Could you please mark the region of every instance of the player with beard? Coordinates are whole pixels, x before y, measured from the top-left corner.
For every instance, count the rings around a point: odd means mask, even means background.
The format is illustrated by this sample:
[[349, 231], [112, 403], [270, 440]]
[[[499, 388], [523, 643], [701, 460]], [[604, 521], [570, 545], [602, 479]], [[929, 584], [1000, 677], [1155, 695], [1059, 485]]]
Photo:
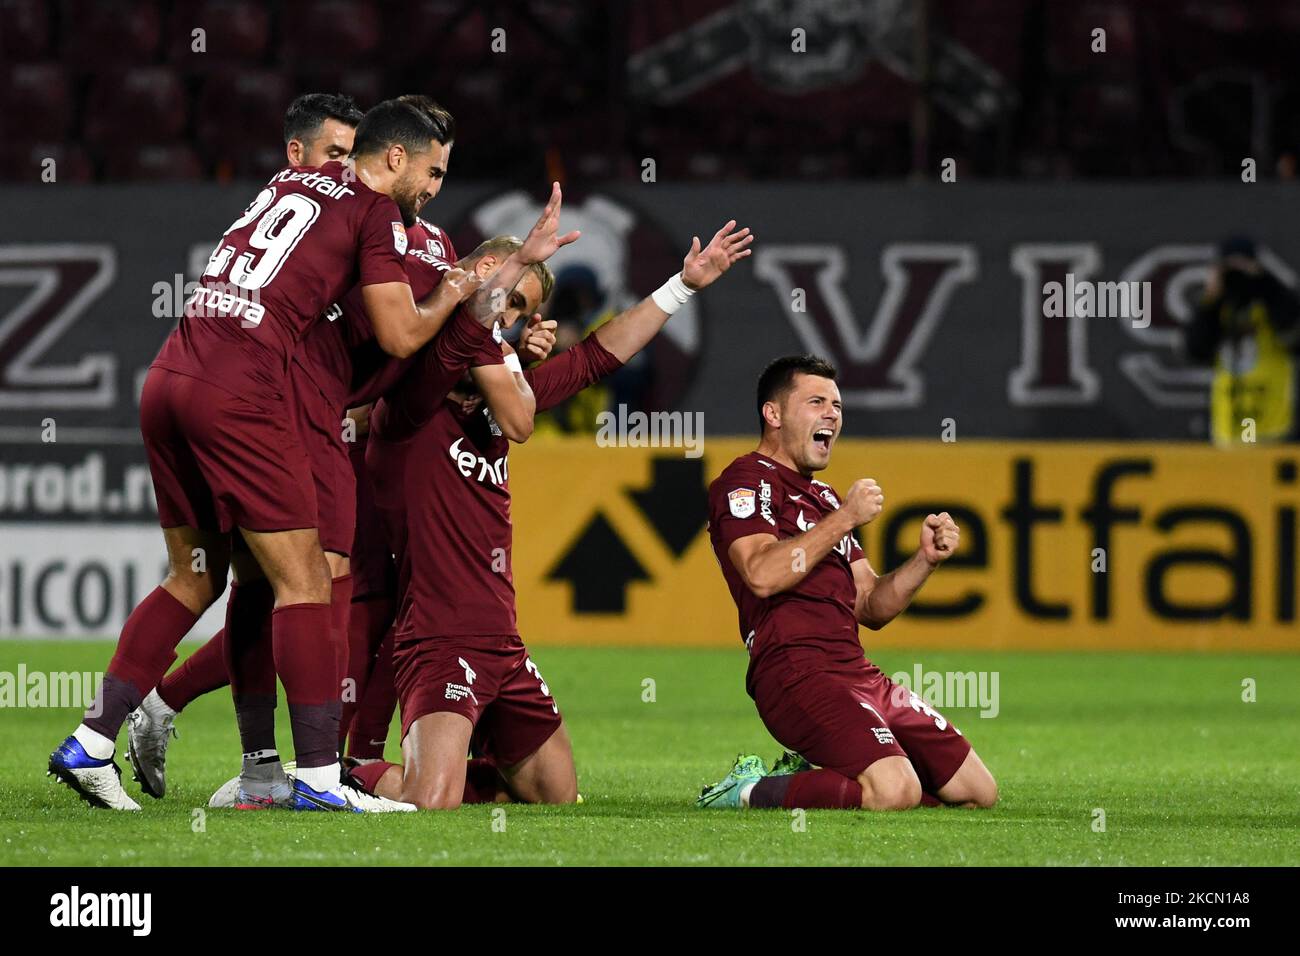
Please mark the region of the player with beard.
[[[467, 300], [435, 345], [462, 326], [476, 325], [479, 335], [474, 345], [486, 351], [492, 364], [501, 364], [500, 349], [495, 348], [491, 332], [511, 325], [522, 315], [531, 314], [543, 296], [543, 289], [553, 281], [544, 261], [558, 249], [577, 239], [580, 233], [557, 234], [562, 198], [558, 182], [538, 222], [523, 241], [504, 236], [484, 243], [462, 262], [468, 268], [458, 271], [476, 278], [482, 288]], [[444, 358], [427, 349], [408, 362], [381, 362], [372, 366], [356, 355], [353, 401], [363, 401], [378, 394], [384, 395], [373, 416], [377, 435], [396, 438], [413, 434], [442, 404], [458, 373]], [[243, 774], [219, 788], [210, 801], [210, 806], [248, 806], [250, 768], [246, 759]], [[350, 314], [353, 303], [343, 302], [344, 317]], [[278, 805], [278, 797], [274, 795], [261, 805]], [[415, 252], [416, 258], [432, 260], [427, 254]], [[553, 344], [553, 335], [541, 336]], [[296, 789], [297, 783], [290, 778], [289, 783]], [[503, 311], [495, 309], [499, 300]]]
[[[164, 678], [128, 717], [128, 757], [144, 792], [158, 799], [166, 793], [165, 761], [176, 715], [196, 698], [229, 685], [225, 631], [224, 627]], [[286, 110], [284, 121], [284, 140], [287, 163], [295, 167], [319, 167], [328, 162], [344, 160], [351, 154], [356, 127], [364, 115], [351, 97], [342, 94], [310, 93], [297, 97]], [[228, 601], [247, 608], [247, 617], [258, 620], [268, 615], [274, 596], [264, 576], [250, 576], [246, 581], [231, 583]], [[295, 361], [289, 373], [301, 378], [302, 367]], [[315, 481], [316, 491], [321, 492], [320, 480]], [[332, 557], [326, 547], [327, 561]], [[274, 677], [270, 691], [274, 695]]]
[[869, 477], [855, 481], [843, 499], [813, 475], [826, 468], [843, 423], [835, 368], [813, 356], [790, 356], [773, 361], [759, 378], [757, 406], [763, 433], [758, 449], [733, 461], [709, 487], [709, 532], [714, 551], [739, 612], [740, 633], [750, 655], [746, 686], [768, 731], [788, 750], [770, 774], [759, 756], [741, 756], [723, 780], [700, 793], [700, 807], [909, 809], [923, 803], [989, 807], [997, 801], [995, 780], [959, 730], [907, 688], [896, 685], [864, 657], [857, 627], [879, 629], [902, 612], [936, 567], [956, 551], [960, 531], [946, 512], [925, 517], [918, 551], [902, 566], [881, 576], [873, 570], [853, 532], [879, 515], [885, 499], [877, 483]]
[[[342, 404], [351, 384], [353, 352], [369, 345], [382, 357], [360, 300], [361, 292], [355, 288], [346, 300], [347, 310], [330, 309], [329, 322], [316, 325], [298, 346], [290, 370], [298, 414], [297, 427], [312, 464], [322, 545], [332, 574], [331, 607], [340, 673], [350, 677], [348, 646], [370, 642], [370, 622], [383, 615], [373, 612], [373, 588], [350, 600], [355, 573], [365, 582], [384, 575], [369, 570], [370, 562], [350, 558], [366, 531], [352, 516], [368, 505], [364, 485], [356, 485], [344, 461], [353, 428], [340, 426]], [[239, 582], [231, 586], [231, 618], [241, 638], [231, 643], [223, 629], [168, 676], [130, 716], [128, 755], [145, 792], [159, 798], [166, 792], [165, 761], [176, 713], [199, 695], [226, 685], [235, 676], [236, 709], [244, 742], [248, 808], [274, 802], [273, 793], [283, 797], [286, 782], [274, 744], [275, 674], [271, 648], [264, 638], [273, 596], [259, 568], [246, 557], [236, 559]], [[351, 99], [310, 93], [294, 101], [286, 115], [286, 151], [291, 162], [321, 163], [351, 148], [350, 116], [343, 109]], [[444, 259], [452, 246], [446, 232], [418, 217], [406, 231], [407, 256], [404, 263], [417, 299], [436, 287], [450, 266]], [[420, 200], [420, 208], [437, 195], [444, 181], [454, 134], [453, 117], [428, 97], [407, 95], [396, 101], [419, 108], [435, 125], [441, 150], [431, 185]], [[448, 294], [436, 312], [444, 319], [458, 299]], [[434, 250], [444, 258], [414, 258], [420, 250]], [[351, 695], [345, 681], [343, 696], [345, 719]], [[340, 721], [340, 751], [347, 720]], [[464, 358], [451, 360], [453, 369], [463, 367]], [[450, 294], [452, 285], [438, 288]]]
[[337, 700], [334, 668], [320, 666], [320, 643], [331, 643], [330, 575], [316, 528], [315, 494], [306, 453], [291, 426], [296, 412], [286, 372], [295, 345], [344, 291], [359, 284], [380, 347], [397, 357], [414, 354], [437, 330], [430, 302], [415, 302], [403, 268], [404, 230], [430, 189], [443, 147], [433, 122], [415, 106], [389, 101], [368, 112], [357, 130], [354, 159], [347, 166], [333, 161], [317, 169], [286, 168], [269, 182], [220, 241], [184, 314], [152, 366], [141, 396], [141, 420], [169, 559], [169, 575], [129, 616], [98, 696], [80, 725], [51, 756], [48, 771], [93, 806], [129, 810], [139, 807], [122, 788], [113, 750], [122, 722], [165, 673], [177, 643], [224, 590], [233, 530], [238, 529], [275, 592], [272, 629], [277, 669], [286, 686], [299, 765], [298, 791], [303, 801], [340, 807], [336, 716], [331, 720], [330, 703]]
[[[702, 249], [696, 237], [681, 270], [655, 293], [607, 323], [574, 348], [524, 373], [510, 355], [504, 365], [472, 369], [474, 382], [487, 404], [479, 409], [464, 390], [431, 404], [418, 376], [409, 377], [375, 408], [367, 464], [399, 575], [399, 607], [395, 632], [394, 662], [402, 723], [403, 766], [378, 762], [350, 769], [351, 777], [371, 792], [434, 810], [507, 799], [525, 802], [566, 803], [577, 799], [577, 784], [571, 745], [555, 701], [519, 637], [511, 565], [512, 529], [508, 467], [509, 443], [529, 438], [535, 412], [562, 401], [617, 369], [648, 343], [680, 305], [750, 253], [751, 235], [731, 221]], [[529, 313], [549, 293], [549, 275], [541, 272], [524, 276], [510, 305], [509, 320]], [[465, 760], [471, 745], [478, 757]]]

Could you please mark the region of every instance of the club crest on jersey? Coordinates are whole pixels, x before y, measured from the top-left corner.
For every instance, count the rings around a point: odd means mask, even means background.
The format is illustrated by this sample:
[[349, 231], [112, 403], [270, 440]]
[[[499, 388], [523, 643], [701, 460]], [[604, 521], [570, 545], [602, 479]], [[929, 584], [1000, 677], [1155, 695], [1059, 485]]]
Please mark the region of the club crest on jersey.
[[741, 488], [728, 493], [729, 510], [733, 516], [740, 519], [749, 518], [755, 514], [756, 506], [756, 496], [753, 490]]
[[830, 486], [818, 481], [814, 480], [814, 484], [819, 485], [818, 491], [822, 498], [828, 502], [833, 507], [837, 509], [840, 507], [840, 502]]
[[405, 229], [401, 222], [393, 221], [391, 224], [393, 232], [394, 245], [396, 250], [399, 255], [404, 255], [408, 247], [408, 241]]

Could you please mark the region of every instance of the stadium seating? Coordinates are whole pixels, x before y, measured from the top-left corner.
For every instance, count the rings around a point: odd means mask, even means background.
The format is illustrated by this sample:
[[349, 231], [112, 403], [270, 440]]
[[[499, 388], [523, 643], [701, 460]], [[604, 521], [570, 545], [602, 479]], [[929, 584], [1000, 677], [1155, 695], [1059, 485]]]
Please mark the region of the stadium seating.
[[69, 131], [73, 118], [73, 98], [70, 81], [60, 65], [53, 63], [18, 63], [0, 73], [0, 134], [6, 139], [20, 144], [61, 140]]
[[[539, 161], [472, 132], [509, 129], [516, 142], [537, 144], [557, 169], [585, 176], [635, 178], [643, 156], [656, 155], [664, 174], [700, 178], [904, 176], [912, 172], [911, 122], [918, 91], [906, 38], [911, 29], [903, 7], [865, 5], [858, 16], [813, 36], [852, 35], [848, 59], [810, 89], [784, 89], [764, 72], [759, 52], [737, 48], [718, 73], [663, 102], [629, 97], [628, 58], [660, 44], [679, 42], [710, 17], [741, 16], [736, 0], [614, 6], [566, 0], [532, 0], [488, 6], [445, 0], [378, 3], [344, 0], [0, 0], [0, 126], [7, 140], [6, 177], [21, 169], [33, 144], [68, 141], [67, 155], [85, 157], [94, 178], [152, 175], [158, 156], [178, 157], [183, 171], [197, 158], [204, 176], [258, 175], [276, 160], [282, 111], [293, 94], [339, 88], [366, 104], [407, 90], [429, 92], [453, 106], [464, 134], [458, 147], [457, 175], [499, 180]], [[1270, 128], [1279, 152], [1300, 149], [1300, 85], [1292, 67], [1300, 30], [1300, 6], [1286, 0], [1176, 5], [1104, 0], [1044, 4], [1026, 0], [932, 0], [929, 17], [935, 64], [973, 64], [1012, 94], [1004, 110], [976, 122], [939, 96], [931, 105], [929, 156], [957, 156], [975, 175], [1193, 175], [1230, 169], [1243, 146], [1235, 114], [1249, 129]], [[747, 6], [740, 36], [773, 42]], [[1133, 148], [1119, 151], [1100, 146], [1128, 127]], [[1225, 68], [1266, 92], [1245, 99]], [[1106, 30], [1106, 55], [1092, 52], [1092, 30]], [[497, 27], [506, 30], [506, 56], [490, 48]], [[184, 148], [139, 156], [139, 146]], [[230, 143], [225, 129], [240, 129], [243, 145]], [[195, 52], [195, 30], [202, 28], [202, 52]]]
[[62, 51], [63, 60], [74, 71], [85, 73], [109, 67], [133, 66], [154, 61], [162, 44], [164, 16], [160, 4], [143, 0], [65, 0], [61, 7]]
[[0, 62], [8, 63], [41, 60], [50, 54], [54, 34], [45, 0], [0, 0], [0, 23], [4, 23], [0, 35]]
[[[167, 57], [173, 63], [196, 73], [223, 68], [233, 64], [259, 64], [265, 61], [271, 49], [272, 14], [268, 5], [247, 0], [192, 0], [175, 5], [170, 16], [167, 32]], [[203, 29], [204, 56], [193, 56], [196, 29]]]

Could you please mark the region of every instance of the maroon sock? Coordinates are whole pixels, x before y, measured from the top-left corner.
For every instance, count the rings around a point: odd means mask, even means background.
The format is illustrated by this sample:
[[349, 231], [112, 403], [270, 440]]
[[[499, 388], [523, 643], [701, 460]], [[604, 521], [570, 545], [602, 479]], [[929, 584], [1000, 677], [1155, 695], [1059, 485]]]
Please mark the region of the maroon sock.
[[364, 791], [373, 795], [379, 781], [389, 768], [395, 767], [401, 770], [401, 765], [391, 763], [381, 760], [375, 762], [351, 767], [346, 770], [346, 775]]
[[388, 628], [376, 651], [371, 672], [350, 727], [348, 739], [348, 755], [360, 758], [382, 758], [396, 706], [396, 695], [393, 659], [393, 631]]
[[485, 758], [475, 758], [467, 761], [466, 780], [462, 803], [466, 804], [493, 803], [501, 792], [507, 792], [504, 779], [494, 765]]
[[125, 623], [99, 692], [82, 719], [86, 726], [114, 741], [127, 716], [162, 679], [175, 659], [175, 648], [197, 621], [197, 616], [162, 587], [157, 587], [134, 609]]
[[224, 627], [164, 678], [157, 688], [159, 696], [173, 711], [180, 712], [191, 702], [204, 694], [217, 690], [228, 685], [229, 681], [226, 661], [225, 632]]
[[[341, 712], [339, 749], [341, 753], [345, 750], [353, 720], [365, 695], [372, 665], [373, 649], [370, 644], [368, 602], [360, 601], [349, 605], [347, 628], [342, 643], [346, 651]], [[349, 749], [351, 756], [362, 756]]]
[[353, 579], [350, 573], [331, 579], [331, 616], [333, 632], [332, 641], [336, 656], [336, 669], [337, 679], [340, 683], [349, 671], [349, 654], [350, 650], [348, 641], [353, 583]]
[[340, 708], [338, 657], [333, 641], [332, 611], [329, 604], [302, 603], [276, 608], [272, 615], [272, 626], [275, 669], [285, 688], [294, 742], [295, 758], [301, 768], [325, 767], [337, 761]]
[[817, 769], [788, 775], [763, 777], [750, 791], [749, 804], [751, 808], [857, 809], [862, 807], [862, 790], [858, 782], [830, 769]]
[[227, 607], [224, 647], [226, 668], [230, 683], [243, 752], [250, 753], [276, 749], [274, 718], [277, 698], [271, 627], [274, 593], [268, 581], [262, 579], [232, 586]]

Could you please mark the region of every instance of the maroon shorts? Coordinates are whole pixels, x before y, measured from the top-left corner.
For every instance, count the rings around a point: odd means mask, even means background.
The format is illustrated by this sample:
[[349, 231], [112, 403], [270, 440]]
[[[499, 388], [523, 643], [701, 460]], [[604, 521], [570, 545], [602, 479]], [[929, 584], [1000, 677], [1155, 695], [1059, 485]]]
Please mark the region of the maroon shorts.
[[472, 743], [475, 752], [491, 759], [498, 767], [511, 768], [538, 750], [562, 724], [557, 706], [519, 636], [500, 637], [432, 637], [396, 642], [393, 654], [396, 684], [401, 710], [403, 740], [416, 719], [434, 713], [459, 713], [474, 724]]
[[235, 527], [265, 532], [317, 527], [317, 505], [311, 465], [291, 421], [291, 410], [283, 405], [270, 406], [239, 396], [197, 378], [154, 366], [146, 377], [141, 396], [141, 429], [155, 490], [161, 527], [189, 526], [212, 532], [229, 532]]
[[295, 426], [308, 459], [314, 484], [317, 509], [316, 521], [322, 549], [344, 555], [350, 554], [356, 522], [356, 495], [353, 472], [348, 456], [348, 443], [344, 441], [342, 419], [336, 407], [330, 403], [299, 365], [292, 363], [290, 371], [295, 414]]
[[750, 678], [751, 691], [764, 724], [777, 741], [819, 767], [829, 768], [854, 779], [875, 761], [888, 756], [905, 756], [912, 764], [925, 792], [934, 794], [953, 777], [972, 748], [958, 729], [908, 688], [895, 684], [874, 665], [863, 660], [860, 666], [822, 668], [805, 663], [795, 665], [772, 662]]

